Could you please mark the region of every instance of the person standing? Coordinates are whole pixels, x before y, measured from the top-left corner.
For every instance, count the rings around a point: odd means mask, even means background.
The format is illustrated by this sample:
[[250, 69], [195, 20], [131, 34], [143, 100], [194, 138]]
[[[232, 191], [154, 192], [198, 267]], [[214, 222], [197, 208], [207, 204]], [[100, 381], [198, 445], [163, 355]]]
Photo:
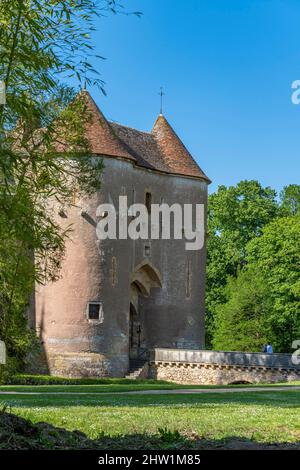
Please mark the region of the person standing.
[[266, 347], [266, 353], [268, 354], [272, 354], [273, 352], [273, 348], [271, 344], [267, 344]]

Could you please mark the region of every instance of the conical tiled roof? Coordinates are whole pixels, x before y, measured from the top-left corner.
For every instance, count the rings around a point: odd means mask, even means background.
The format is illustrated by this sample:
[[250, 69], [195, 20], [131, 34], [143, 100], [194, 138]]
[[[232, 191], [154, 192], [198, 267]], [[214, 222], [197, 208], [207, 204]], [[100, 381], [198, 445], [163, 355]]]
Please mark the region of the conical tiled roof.
[[168, 173], [200, 178], [209, 182], [211, 182], [199, 167], [163, 115], [159, 115], [153, 128], [151, 133], [144, 132], [115, 123], [107, 121], [88, 92], [83, 91], [82, 94], [87, 101], [87, 107], [91, 114], [91, 122], [87, 125], [86, 136], [90, 142], [91, 150], [95, 154], [129, 159], [139, 166]]
[[86, 137], [90, 143], [91, 151], [95, 154], [100, 154], [131, 159], [132, 160], [136, 160], [127, 150], [119, 139], [98, 107], [87, 91], [82, 91], [81, 94], [85, 98], [88, 110], [91, 114], [91, 122], [88, 122], [86, 133]]
[[191, 176], [196, 176], [208, 180], [208, 178], [197, 164], [175, 132], [170, 125], [165, 117], [161, 113], [157, 119], [152, 130], [152, 132], [161, 150], [165, 160], [165, 162], [169, 169], [175, 173]]

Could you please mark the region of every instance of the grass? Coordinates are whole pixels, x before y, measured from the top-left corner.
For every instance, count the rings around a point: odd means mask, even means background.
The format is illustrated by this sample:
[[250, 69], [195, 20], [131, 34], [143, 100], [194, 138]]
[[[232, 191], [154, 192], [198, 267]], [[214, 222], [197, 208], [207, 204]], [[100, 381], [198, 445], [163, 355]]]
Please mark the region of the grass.
[[[49, 376], [27, 375], [20, 375], [12, 378], [12, 384], [8, 385], [0, 385], [0, 391], [19, 392], [54, 392], [90, 393], [103, 393], [124, 392], [148, 390], [162, 390], [193, 389], [198, 388], [205, 389], [232, 388], [244, 388], [246, 385], [183, 385], [165, 381], [142, 379], [136, 380], [117, 378], [87, 378], [75, 379]], [[271, 387], [296, 385], [300, 386], [300, 381], [289, 382], [270, 384], [247, 384], [246, 387]]]
[[[20, 374], [10, 377], [8, 384], [15, 385], [101, 385], [128, 384], [133, 384], [137, 381], [132, 379], [116, 378], [100, 378], [94, 377], [76, 378], [62, 377], [46, 375]], [[150, 380], [148, 379], [146, 380], [139, 380], [140, 383], [155, 384], [159, 383], [164, 384], [169, 383], [165, 381]]]
[[[251, 443], [300, 443], [300, 392], [292, 390], [278, 391], [271, 390], [266, 392], [254, 392], [218, 393], [175, 395], [116, 395], [112, 394], [102, 395], [7, 395], [2, 397], [13, 413], [34, 423], [47, 422], [57, 430], [63, 428], [69, 432], [80, 431], [89, 439], [101, 446], [104, 442], [111, 448], [122, 448], [120, 443], [125, 446], [128, 439], [132, 439], [131, 445], [145, 449], [155, 438], [154, 448], [175, 447], [185, 438], [184, 446], [189, 446], [200, 440], [212, 442], [216, 445], [225, 440], [241, 439]], [[105, 387], [111, 388], [112, 384], [105, 386], [98, 386], [97, 389]], [[90, 393], [95, 387], [85, 387]], [[56, 390], [57, 386], [52, 386], [51, 390]], [[115, 387], [123, 386], [115, 383]], [[67, 388], [74, 390], [75, 386]], [[145, 387], [145, 383], [139, 385]]]

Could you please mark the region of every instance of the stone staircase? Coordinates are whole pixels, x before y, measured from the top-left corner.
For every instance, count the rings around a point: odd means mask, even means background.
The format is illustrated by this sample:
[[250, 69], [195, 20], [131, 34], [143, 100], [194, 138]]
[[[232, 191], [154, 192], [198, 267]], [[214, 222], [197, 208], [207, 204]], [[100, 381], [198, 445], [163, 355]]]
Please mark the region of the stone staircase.
[[129, 373], [124, 377], [128, 379], [135, 380], [141, 378], [146, 378], [148, 374], [148, 361], [144, 359], [138, 358], [136, 359], [131, 359], [130, 361], [129, 368]]

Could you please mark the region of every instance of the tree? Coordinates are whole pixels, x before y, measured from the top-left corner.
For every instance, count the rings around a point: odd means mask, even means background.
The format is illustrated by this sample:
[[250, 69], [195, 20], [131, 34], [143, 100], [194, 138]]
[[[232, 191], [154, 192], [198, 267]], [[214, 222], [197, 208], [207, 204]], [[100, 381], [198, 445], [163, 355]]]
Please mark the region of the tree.
[[217, 306], [214, 320], [215, 322], [215, 328], [213, 338], [213, 349], [247, 351], [261, 351], [263, 344], [267, 342], [268, 338], [268, 329], [266, 323], [266, 319], [270, 306], [270, 300], [268, 296], [268, 290], [263, 278], [255, 266], [240, 271], [237, 277], [230, 277], [228, 283], [225, 288], [226, 302]]
[[213, 339], [213, 347], [220, 349], [227, 349], [249, 351], [260, 351], [264, 342], [272, 343], [276, 352], [291, 352], [293, 341], [300, 338], [300, 215], [278, 218], [266, 225], [260, 237], [253, 238], [246, 246], [247, 256], [247, 266], [239, 272], [236, 278], [230, 277], [225, 290], [226, 300], [217, 306], [214, 320], [215, 324]]
[[76, 100], [74, 90], [64, 86], [63, 80], [71, 76], [98, 86], [103, 90], [103, 83], [87, 59], [94, 53], [90, 35], [94, 28], [93, 19], [103, 11], [116, 12], [116, 2], [112, 0], [93, 1], [85, 0], [3, 0], [0, 4], [0, 79], [5, 81], [7, 105], [0, 107], [0, 335], [7, 343], [9, 355], [20, 353], [21, 359], [29, 342], [26, 338], [30, 336], [24, 327], [24, 314], [34, 282], [43, 282], [48, 278], [55, 279], [64, 250], [64, 242], [66, 235], [55, 222], [47, 207], [47, 200], [52, 197], [64, 204], [70, 203], [74, 187], [86, 195], [99, 188], [102, 162], [91, 158], [88, 143], [85, 138], [85, 128], [90, 119], [83, 93]]
[[300, 338], [300, 215], [278, 218], [266, 226], [261, 237], [252, 240], [247, 246], [247, 260], [250, 266], [256, 265], [257, 270], [263, 275], [263, 281], [268, 289], [267, 295], [271, 302], [271, 306], [268, 315], [267, 321], [270, 334], [269, 340], [273, 343], [276, 351], [283, 352], [291, 352], [292, 342]]
[[236, 277], [237, 273], [246, 265], [246, 245], [251, 239], [260, 235], [264, 226], [279, 214], [279, 209], [275, 191], [268, 187], [264, 188], [256, 181], [242, 181], [235, 186], [220, 186], [217, 192], [209, 196], [208, 211], [208, 229], [209, 233], [207, 251], [206, 322], [206, 337], [207, 347], [211, 346], [215, 322], [214, 315], [218, 305], [226, 300], [226, 288], [228, 276]]
[[293, 184], [285, 187], [283, 189], [280, 194], [281, 206], [281, 207], [283, 214], [288, 215], [295, 215], [300, 212], [300, 185]]

